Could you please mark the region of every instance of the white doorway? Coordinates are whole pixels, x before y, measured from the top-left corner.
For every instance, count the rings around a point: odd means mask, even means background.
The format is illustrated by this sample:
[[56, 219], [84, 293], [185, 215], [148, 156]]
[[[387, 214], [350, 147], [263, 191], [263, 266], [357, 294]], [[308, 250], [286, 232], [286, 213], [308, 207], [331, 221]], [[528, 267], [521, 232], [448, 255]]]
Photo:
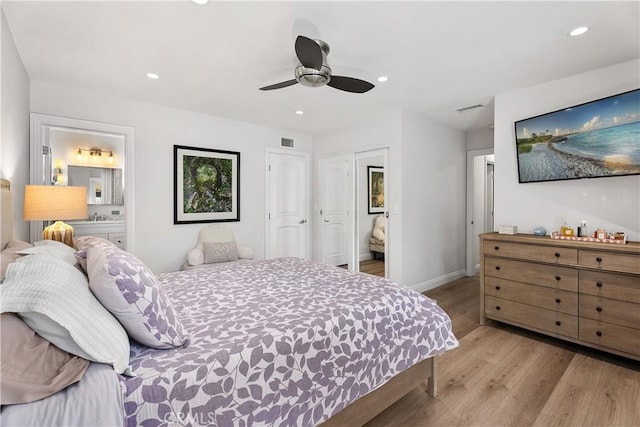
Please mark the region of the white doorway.
[[472, 276], [479, 271], [480, 254], [479, 235], [494, 230], [493, 214], [494, 196], [493, 178], [494, 162], [493, 149], [467, 151], [467, 221], [466, 234], [467, 238], [466, 251], [466, 276]]
[[[355, 186], [356, 190], [354, 216], [355, 220], [354, 228], [356, 231], [354, 235], [355, 242], [354, 247], [355, 266], [354, 271], [361, 271], [360, 264], [371, 261], [383, 261], [384, 277], [388, 278], [390, 257], [388, 244], [390, 231], [389, 212], [389, 203], [390, 197], [389, 188], [388, 148], [383, 148], [355, 153]], [[370, 168], [377, 171], [382, 170], [383, 176], [383, 196], [384, 204], [382, 209], [371, 207], [369, 190], [370, 182]], [[383, 253], [372, 252], [369, 245], [375, 221], [379, 216], [383, 216], [384, 226], [384, 236]]]
[[340, 156], [321, 160], [319, 164], [320, 174], [320, 202], [321, 234], [322, 238], [321, 245], [322, 262], [331, 265], [350, 265], [349, 253], [351, 230], [351, 201], [353, 196], [352, 187], [353, 180], [351, 179], [352, 173], [353, 156]]
[[309, 200], [310, 189], [309, 184], [309, 155], [305, 153], [276, 150], [268, 150], [267, 155], [266, 176], [266, 199], [267, 209], [266, 228], [267, 232], [265, 253], [267, 258], [286, 257], [308, 258], [308, 250], [310, 225], [308, 220]]

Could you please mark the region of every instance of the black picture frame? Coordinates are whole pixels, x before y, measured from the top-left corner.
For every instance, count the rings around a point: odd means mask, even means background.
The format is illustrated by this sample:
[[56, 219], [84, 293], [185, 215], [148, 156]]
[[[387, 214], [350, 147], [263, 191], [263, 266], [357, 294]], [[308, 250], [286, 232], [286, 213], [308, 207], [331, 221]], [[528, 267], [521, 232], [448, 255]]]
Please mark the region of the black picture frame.
[[368, 214], [377, 214], [384, 213], [385, 209], [384, 180], [384, 168], [376, 166], [367, 166], [368, 200], [367, 204], [368, 206]]
[[179, 145], [174, 145], [174, 224], [206, 223], [240, 221], [240, 152], [204, 148]]
[[517, 121], [514, 124], [518, 179], [521, 184], [528, 183], [634, 175], [640, 174], [640, 146], [637, 142], [637, 134], [640, 130], [640, 88]]

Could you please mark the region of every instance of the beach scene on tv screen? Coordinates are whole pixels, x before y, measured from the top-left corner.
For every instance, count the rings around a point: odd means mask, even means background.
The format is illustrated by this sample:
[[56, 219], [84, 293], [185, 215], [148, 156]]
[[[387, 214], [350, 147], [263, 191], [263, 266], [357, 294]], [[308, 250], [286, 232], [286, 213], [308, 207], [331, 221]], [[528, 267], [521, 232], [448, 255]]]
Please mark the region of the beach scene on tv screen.
[[529, 182], [636, 174], [640, 174], [640, 89], [520, 121], [515, 123], [519, 178], [520, 182]]

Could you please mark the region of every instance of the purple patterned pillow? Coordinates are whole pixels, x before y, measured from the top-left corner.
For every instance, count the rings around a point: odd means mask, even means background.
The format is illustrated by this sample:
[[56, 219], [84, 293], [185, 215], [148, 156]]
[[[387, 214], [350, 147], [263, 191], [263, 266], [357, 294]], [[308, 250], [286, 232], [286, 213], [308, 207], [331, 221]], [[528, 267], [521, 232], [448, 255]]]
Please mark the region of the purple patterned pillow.
[[153, 348], [164, 349], [188, 345], [190, 341], [167, 296], [154, 275], [140, 260], [127, 252], [116, 247], [106, 249], [98, 245], [87, 248], [87, 270], [89, 278], [89, 287], [97, 298], [120, 322], [131, 337], [140, 343]]
[[74, 245], [77, 251], [87, 250], [89, 247], [96, 246], [101, 247], [105, 249], [116, 248], [118, 247], [112, 242], [106, 239], [100, 237], [94, 236], [81, 236], [74, 238]]

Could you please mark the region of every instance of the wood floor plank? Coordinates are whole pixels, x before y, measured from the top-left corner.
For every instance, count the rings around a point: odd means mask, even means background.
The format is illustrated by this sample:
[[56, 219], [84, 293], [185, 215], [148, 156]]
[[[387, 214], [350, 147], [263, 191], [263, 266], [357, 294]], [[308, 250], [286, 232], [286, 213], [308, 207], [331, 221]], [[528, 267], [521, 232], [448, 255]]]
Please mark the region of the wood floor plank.
[[540, 426], [570, 426], [574, 425], [593, 426], [635, 426], [640, 425], [640, 372], [636, 370], [603, 361], [593, 357], [577, 354], [566, 371], [563, 378], [551, 395], [547, 404], [543, 409], [533, 425]]
[[396, 426], [401, 427], [444, 426], [607, 426], [640, 427], [640, 363], [493, 321], [484, 326], [479, 326], [479, 281], [477, 276], [473, 278], [464, 278], [428, 292], [428, 296], [438, 301], [452, 319], [453, 329], [460, 342], [460, 347], [438, 358], [438, 397], [430, 398], [422, 386], [415, 389], [368, 423], [368, 427]]

